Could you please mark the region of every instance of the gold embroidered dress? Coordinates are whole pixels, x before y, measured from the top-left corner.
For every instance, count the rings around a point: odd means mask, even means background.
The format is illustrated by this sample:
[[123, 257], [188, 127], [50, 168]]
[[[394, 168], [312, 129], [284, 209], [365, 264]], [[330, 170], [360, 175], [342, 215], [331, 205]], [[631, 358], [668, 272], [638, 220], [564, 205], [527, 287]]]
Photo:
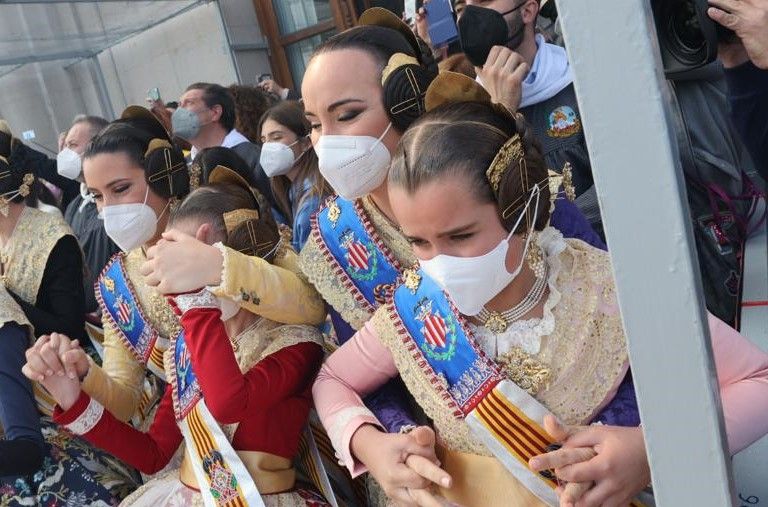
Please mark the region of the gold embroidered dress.
[[[334, 266], [329, 262], [327, 254], [314, 224], [313, 230], [300, 254], [299, 266], [324, 299], [329, 303], [354, 330], [360, 329], [373, 315], [369, 308], [354, 297], [339, 277]], [[401, 266], [410, 267], [416, 263], [416, 259], [406, 239], [396, 226], [383, 214], [369, 197], [356, 200], [355, 204], [361, 208], [372, 229], [381, 243]]]

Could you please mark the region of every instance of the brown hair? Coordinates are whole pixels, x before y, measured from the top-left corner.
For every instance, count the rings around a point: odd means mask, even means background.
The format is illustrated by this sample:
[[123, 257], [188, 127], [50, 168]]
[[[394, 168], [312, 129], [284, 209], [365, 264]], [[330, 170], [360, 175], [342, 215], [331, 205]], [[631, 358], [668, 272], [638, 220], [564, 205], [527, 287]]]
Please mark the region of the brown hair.
[[261, 144], [258, 126], [259, 120], [267, 110], [275, 104], [274, 99], [268, 94], [258, 87], [233, 84], [229, 86], [229, 90], [234, 100], [236, 115], [235, 124], [235, 128], [254, 144]]
[[438, 64], [440, 71], [449, 71], [463, 74], [473, 79], [476, 79], [476, 74], [475, 69], [464, 53], [457, 53], [447, 57]]
[[[550, 198], [547, 169], [540, 146], [520, 114], [515, 122], [498, 112], [489, 104], [477, 102], [463, 102], [439, 107], [420, 118], [404, 135], [394, 156], [389, 175], [389, 182], [412, 193], [430, 181], [450, 175], [461, 175], [469, 180], [472, 189], [480, 202], [495, 202], [498, 206], [500, 221], [509, 232], [519, 217], [516, 211], [524, 208], [534, 185], [538, 185], [540, 190], [538, 212], [534, 230], [542, 230], [549, 221]], [[516, 134], [521, 138], [524, 158], [512, 158], [502, 173], [497, 194], [491, 187], [486, 172], [505, 143]], [[530, 208], [523, 226], [532, 219], [534, 210]]]
[[[294, 101], [284, 101], [267, 110], [261, 118], [258, 125], [258, 134], [261, 139], [263, 125], [266, 120], [270, 119], [286, 128], [295, 134], [299, 140], [308, 137], [311, 131], [311, 124], [305, 117], [303, 109], [300, 104]], [[329, 185], [319, 171], [318, 158], [311, 144], [307, 151], [298, 162], [298, 170], [294, 181], [301, 185], [304, 180], [310, 180], [311, 186], [308, 196], [322, 198], [333, 193]], [[289, 220], [293, 220], [292, 208], [289, 197], [289, 190], [292, 183], [286, 175], [272, 177], [270, 182], [273, 194], [280, 210]]]
[[[214, 237], [228, 247], [246, 254], [263, 258], [269, 262], [273, 261], [280, 236], [276, 223], [268, 211], [259, 211], [255, 203], [253, 195], [241, 186], [223, 183], [205, 185], [189, 194], [171, 216], [169, 224], [190, 219], [211, 225]], [[227, 232], [224, 215], [237, 210], [250, 210], [258, 212], [259, 219], [244, 220], [233, 229]]]

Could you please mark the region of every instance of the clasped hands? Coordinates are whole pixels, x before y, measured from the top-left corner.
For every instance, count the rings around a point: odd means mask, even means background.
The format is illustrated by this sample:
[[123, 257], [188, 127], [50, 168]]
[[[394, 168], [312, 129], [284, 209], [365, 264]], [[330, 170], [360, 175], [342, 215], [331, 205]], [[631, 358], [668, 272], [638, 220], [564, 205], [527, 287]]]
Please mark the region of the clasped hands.
[[[534, 472], [552, 470], [561, 484], [556, 491], [560, 501], [560, 507], [615, 507], [627, 505], [651, 481], [641, 429], [610, 426], [565, 427], [557, 422], [554, 417], [548, 416], [545, 420], [545, 429], [554, 439], [562, 444], [561, 448], [532, 458], [528, 464]], [[435, 435], [430, 427], [419, 427], [407, 434], [385, 434], [369, 424], [356, 430], [351, 442], [352, 452], [363, 462], [391, 500], [401, 506], [439, 507], [453, 504], [433, 492], [434, 485], [450, 490], [453, 480], [441, 467], [435, 451]]]

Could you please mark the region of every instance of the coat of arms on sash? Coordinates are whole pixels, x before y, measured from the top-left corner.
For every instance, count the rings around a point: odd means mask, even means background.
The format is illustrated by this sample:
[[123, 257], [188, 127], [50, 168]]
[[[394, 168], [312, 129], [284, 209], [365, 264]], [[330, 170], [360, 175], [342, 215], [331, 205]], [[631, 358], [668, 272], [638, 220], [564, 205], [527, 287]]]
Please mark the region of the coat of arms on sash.
[[132, 330], [135, 324], [132, 307], [125, 299], [122, 295], [117, 295], [115, 302], [114, 307], [117, 318], [117, 322], [123, 331], [128, 332]]
[[423, 324], [420, 331], [425, 338], [421, 348], [424, 353], [433, 360], [443, 361], [450, 360], [453, 356], [455, 352], [456, 340], [456, 330], [455, 323], [449, 314], [444, 318], [439, 311], [433, 309], [433, 301], [427, 298], [421, 298], [413, 311], [415, 319]]
[[348, 274], [354, 279], [367, 281], [372, 279], [376, 276], [377, 270], [377, 259], [373, 245], [369, 244], [365, 244], [359, 240], [351, 229], [346, 229], [341, 235], [339, 241], [342, 248], [345, 252], [345, 258], [348, 264], [346, 269]]

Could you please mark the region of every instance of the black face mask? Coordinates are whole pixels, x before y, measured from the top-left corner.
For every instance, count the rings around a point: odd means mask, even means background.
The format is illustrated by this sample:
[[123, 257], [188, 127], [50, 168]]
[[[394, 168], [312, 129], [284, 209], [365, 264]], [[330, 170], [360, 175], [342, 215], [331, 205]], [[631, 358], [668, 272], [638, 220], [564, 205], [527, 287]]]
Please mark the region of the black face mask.
[[510, 36], [510, 29], [504, 17], [522, 7], [527, 2], [523, 2], [512, 9], [502, 14], [492, 9], [471, 5], [466, 6], [458, 24], [460, 39], [463, 51], [472, 64], [479, 67], [484, 65], [491, 49], [495, 46], [506, 46], [513, 49], [519, 46], [522, 41], [524, 26], [522, 19], [516, 19], [519, 24]]

